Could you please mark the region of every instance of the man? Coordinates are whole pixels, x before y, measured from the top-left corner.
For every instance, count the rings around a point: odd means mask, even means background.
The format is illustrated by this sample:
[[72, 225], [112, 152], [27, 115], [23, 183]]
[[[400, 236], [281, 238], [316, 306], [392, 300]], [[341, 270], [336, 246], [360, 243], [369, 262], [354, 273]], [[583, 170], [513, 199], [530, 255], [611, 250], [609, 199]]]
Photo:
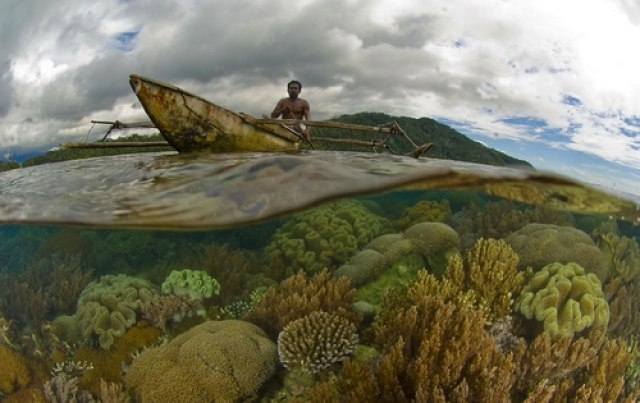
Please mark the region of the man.
[[[310, 106], [308, 101], [298, 97], [302, 89], [301, 83], [296, 80], [288, 82], [287, 89], [289, 97], [280, 99], [270, 116], [275, 119], [281, 116], [284, 119], [295, 119], [302, 120], [303, 118], [310, 121]], [[297, 124], [292, 129], [303, 136], [308, 140], [310, 139], [310, 128]]]

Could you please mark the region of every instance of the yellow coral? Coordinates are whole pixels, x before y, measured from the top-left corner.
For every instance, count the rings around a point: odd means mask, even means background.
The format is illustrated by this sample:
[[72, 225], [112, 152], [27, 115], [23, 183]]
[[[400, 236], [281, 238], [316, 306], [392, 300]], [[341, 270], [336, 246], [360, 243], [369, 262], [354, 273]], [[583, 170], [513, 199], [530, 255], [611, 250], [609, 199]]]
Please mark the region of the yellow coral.
[[606, 260], [616, 274], [622, 278], [624, 282], [630, 282], [640, 278], [640, 248], [637, 242], [634, 238], [629, 238], [625, 236], [619, 236], [611, 232], [599, 236], [598, 245]]
[[31, 382], [31, 375], [24, 357], [12, 349], [7, 345], [0, 343], [0, 395], [5, 394], [9, 394], [19, 389], [26, 387]]
[[224, 321], [208, 321], [191, 329], [177, 337], [168, 344], [147, 350], [134, 360], [125, 377], [125, 381], [138, 401], [197, 402], [226, 402], [243, 401], [254, 395], [265, 380], [274, 373], [276, 358], [276, 346], [259, 327], [246, 322], [231, 320]]
[[421, 200], [406, 210], [400, 218], [394, 222], [394, 227], [399, 230], [403, 230], [414, 224], [421, 222], [445, 222], [449, 220], [452, 214], [448, 201], [444, 200], [443, 201]]
[[576, 263], [561, 264], [556, 262], [546, 266], [536, 273], [522, 291], [516, 307], [526, 318], [543, 322], [545, 330], [555, 337], [568, 336], [592, 326], [597, 329], [606, 330], [609, 318], [609, 308], [602, 291], [600, 280], [592, 273], [585, 273], [585, 269]]
[[325, 268], [336, 267], [345, 262], [367, 243], [388, 230], [389, 224], [387, 220], [377, 216], [369, 211], [361, 204], [354, 200], [344, 200], [326, 204], [298, 214], [276, 231], [265, 251], [269, 265], [281, 269], [287, 274], [292, 274], [301, 268], [311, 275]]

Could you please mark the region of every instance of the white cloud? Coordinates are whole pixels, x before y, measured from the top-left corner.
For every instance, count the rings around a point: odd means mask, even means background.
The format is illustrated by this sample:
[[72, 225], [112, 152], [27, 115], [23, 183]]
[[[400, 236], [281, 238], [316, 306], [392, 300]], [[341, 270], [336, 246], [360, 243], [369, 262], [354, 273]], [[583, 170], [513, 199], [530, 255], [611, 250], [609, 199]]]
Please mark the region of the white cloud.
[[[640, 6], [633, 0], [538, 1], [530, 2], [500, 0], [436, 0], [424, 1], [310, 0], [293, 2], [281, 0], [213, 0], [208, 2], [156, 0], [82, 2], [74, 0], [20, 2], [16, 0], [2, 0], [7, 3], [0, 18], [0, 122], [0, 148], [31, 147], [57, 143], [71, 133], [87, 131], [91, 118], [129, 119], [143, 116], [127, 83], [129, 73], [140, 73], [183, 86], [231, 108], [258, 115], [269, 112], [278, 98], [285, 95], [284, 84], [293, 77], [304, 81], [303, 95], [312, 102], [313, 117], [325, 118], [345, 113], [376, 111], [399, 115], [439, 117], [457, 121], [475, 135], [539, 144], [614, 161], [623, 169], [640, 169], [637, 126], [630, 124], [640, 116], [640, 60], [634, 40], [640, 36]], [[508, 117], [531, 117], [546, 122], [548, 127], [526, 127], [505, 122]]]

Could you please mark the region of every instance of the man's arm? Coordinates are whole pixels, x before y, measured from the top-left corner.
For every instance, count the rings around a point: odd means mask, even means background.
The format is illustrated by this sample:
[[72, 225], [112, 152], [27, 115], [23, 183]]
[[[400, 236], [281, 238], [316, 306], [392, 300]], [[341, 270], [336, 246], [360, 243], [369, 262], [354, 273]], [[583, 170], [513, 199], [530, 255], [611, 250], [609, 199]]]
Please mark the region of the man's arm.
[[271, 118], [277, 118], [281, 115], [282, 115], [284, 111], [283, 105], [284, 103], [282, 98], [277, 104], [274, 109], [271, 113]]

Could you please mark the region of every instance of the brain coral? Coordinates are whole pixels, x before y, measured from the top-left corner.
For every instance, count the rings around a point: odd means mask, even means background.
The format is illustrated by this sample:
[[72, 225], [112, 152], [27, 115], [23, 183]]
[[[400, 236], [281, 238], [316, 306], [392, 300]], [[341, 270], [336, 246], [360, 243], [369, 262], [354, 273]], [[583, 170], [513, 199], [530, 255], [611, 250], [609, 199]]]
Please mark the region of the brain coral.
[[529, 224], [505, 238], [506, 242], [511, 246], [520, 259], [519, 268], [531, 267], [536, 270], [552, 262], [558, 262], [562, 263], [575, 262], [584, 268], [587, 272], [596, 274], [602, 282], [606, 277], [607, 267], [602, 254], [589, 235], [573, 227], [548, 224]]
[[333, 365], [342, 361], [353, 352], [358, 342], [358, 337], [355, 325], [342, 316], [322, 311], [317, 311], [289, 323], [278, 336], [278, 350], [281, 361], [285, 367], [290, 368], [298, 367], [308, 372], [315, 373], [329, 368]]
[[389, 225], [387, 220], [372, 213], [356, 200], [343, 200], [336, 202], [328, 203], [310, 210], [297, 214], [276, 231], [265, 251], [270, 266], [282, 267], [288, 275], [303, 269], [309, 274], [317, 273], [324, 268], [334, 268], [345, 262], [361, 248], [374, 238], [388, 231]]
[[206, 272], [199, 270], [183, 269], [185, 270], [173, 270], [161, 285], [161, 289], [164, 294], [172, 294], [188, 298], [194, 300], [200, 300], [211, 297], [214, 294], [219, 294], [220, 290], [220, 285], [217, 280], [209, 276]]
[[109, 349], [113, 343], [115, 338], [123, 335], [125, 331], [136, 323], [137, 315], [142, 303], [150, 301], [152, 297], [157, 291], [154, 285], [145, 280], [120, 274], [121, 275], [106, 275], [88, 284], [80, 295], [75, 316], [81, 336], [85, 341], [91, 341], [95, 335], [99, 344], [104, 349]]
[[609, 318], [609, 307], [604, 297], [599, 279], [593, 273], [587, 273], [579, 264], [571, 262], [567, 264], [552, 263], [544, 267], [536, 273], [522, 291], [519, 299], [516, 304], [516, 310], [522, 313], [528, 320], [533, 318], [544, 323], [544, 329], [554, 336], [570, 336], [591, 326], [606, 331]]
[[247, 322], [235, 320], [209, 321], [194, 327], [177, 337], [168, 344], [146, 350], [135, 359], [129, 368], [125, 377], [125, 382], [137, 401], [154, 402], [226, 402], [243, 401], [251, 397], [274, 372], [277, 358], [275, 345], [260, 328]]

